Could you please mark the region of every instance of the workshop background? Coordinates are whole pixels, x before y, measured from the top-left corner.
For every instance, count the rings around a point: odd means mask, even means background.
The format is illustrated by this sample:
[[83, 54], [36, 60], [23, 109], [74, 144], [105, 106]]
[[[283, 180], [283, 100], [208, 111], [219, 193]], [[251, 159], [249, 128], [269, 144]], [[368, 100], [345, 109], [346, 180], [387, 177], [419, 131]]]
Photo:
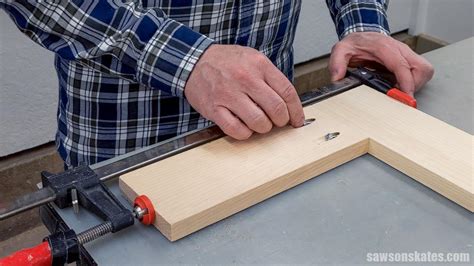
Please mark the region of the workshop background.
[[[1, 11], [0, 16], [0, 54], [2, 62], [0, 70], [0, 156], [5, 156], [38, 146], [52, 141], [56, 130], [57, 80], [53, 65], [53, 54], [35, 44], [20, 33], [6, 14]], [[465, 23], [472, 20], [473, 12], [473, 0], [398, 0], [390, 2], [389, 13], [389, 22], [393, 33], [407, 30], [412, 35], [424, 33], [449, 43], [458, 41], [473, 35], [472, 23]], [[294, 47], [295, 51], [295, 63], [301, 63], [328, 54], [332, 46], [337, 40], [334, 28], [324, 1], [303, 0], [303, 4]]]
[[[34, 43], [19, 31], [5, 12], [0, 12], [0, 202], [31, 190], [39, 180], [40, 170], [59, 171], [62, 166], [60, 159], [55, 153], [52, 142], [56, 131], [57, 79], [53, 64], [53, 54]], [[399, 39], [405, 42], [418, 52], [424, 52], [473, 36], [473, 0], [391, 0], [389, 8], [389, 19], [391, 30]], [[304, 0], [295, 42], [296, 84], [299, 91], [319, 86], [328, 81], [324, 68], [327, 62], [327, 56], [337, 39], [334, 27], [324, 1]], [[18, 237], [14, 240], [4, 241], [22, 232], [38, 226], [39, 221], [34, 212], [27, 213], [28, 217], [0, 223], [0, 256], [9, 250], [1, 248], [7, 246], [13, 250], [15, 241], [24, 246], [26, 240]], [[33, 245], [46, 234], [44, 229], [32, 229], [39, 233], [32, 241]]]

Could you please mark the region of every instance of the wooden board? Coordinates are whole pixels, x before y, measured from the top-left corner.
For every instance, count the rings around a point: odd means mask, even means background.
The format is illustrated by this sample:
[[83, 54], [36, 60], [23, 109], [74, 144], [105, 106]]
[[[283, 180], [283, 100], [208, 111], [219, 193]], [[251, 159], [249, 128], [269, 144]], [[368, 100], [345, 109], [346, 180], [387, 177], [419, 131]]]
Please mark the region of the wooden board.
[[[401, 104], [368, 87], [362, 86], [305, 108], [306, 118], [316, 118], [316, 122], [304, 127], [296, 129], [289, 127], [274, 130], [266, 135], [256, 135], [245, 141], [235, 141], [228, 137], [222, 138], [124, 175], [120, 179], [120, 188], [130, 200], [141, 194], [147, 195], [155, 206], [157, 217], [154, 225], [170, 240], [174, 241], [331, 169], [364, 154], [369, 153], [434, 190], [469, 210], [474, 212], [473, 177], [473, 136], [417, 110]], [[328, 142], [323, 139], [328, 132], [341, 132], [338, 137]]]

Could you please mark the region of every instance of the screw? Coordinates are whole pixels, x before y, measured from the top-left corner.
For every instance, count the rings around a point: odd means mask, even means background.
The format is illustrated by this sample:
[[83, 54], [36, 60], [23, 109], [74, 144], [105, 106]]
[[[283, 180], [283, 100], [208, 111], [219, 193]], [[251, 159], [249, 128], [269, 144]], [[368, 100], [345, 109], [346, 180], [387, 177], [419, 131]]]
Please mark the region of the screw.
[[148, 213], [147, 209], [143, 209], [138, 206], [135, 206], [133, 210], [133, 213], [136, 219], [141, 220], [142, 220], [143, 216]]
[[71, 199], [73, 207], [74, 213], [76, 213], [76, 215], [79, 211], [79, 203], [78, 198], [77, 191], [74, 187], [72, 190], [71, 188]]
[[303, 126], [304, 126], [308, 125], [312, 123], [317, 119], [313, 118], [308, 118], [310, 119], [306, 119], [304, 122]]
[[341, 134], [338, 132], [333, 132], [331, 133], [326, 134], [324, 138], [325, 138], [325, 141], [327, 141], [331, 140], [335, 138], [339, 135]]

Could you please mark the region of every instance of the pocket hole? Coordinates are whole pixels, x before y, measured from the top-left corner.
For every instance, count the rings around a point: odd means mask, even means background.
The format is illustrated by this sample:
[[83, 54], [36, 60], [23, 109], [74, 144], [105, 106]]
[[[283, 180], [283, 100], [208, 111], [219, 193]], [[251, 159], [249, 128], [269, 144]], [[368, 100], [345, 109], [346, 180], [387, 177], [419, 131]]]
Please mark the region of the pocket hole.
[[303, 126], [306, 126], [312, 123], [317, 119], [314, 118], [308, 118], [310, 119], [306, 119], [304, 122]]
[[333, 139], [340, 135], [340, 132], [334, 132], [326, 134], [324, 138], [326, 142], [327, 141], [331, 140]]

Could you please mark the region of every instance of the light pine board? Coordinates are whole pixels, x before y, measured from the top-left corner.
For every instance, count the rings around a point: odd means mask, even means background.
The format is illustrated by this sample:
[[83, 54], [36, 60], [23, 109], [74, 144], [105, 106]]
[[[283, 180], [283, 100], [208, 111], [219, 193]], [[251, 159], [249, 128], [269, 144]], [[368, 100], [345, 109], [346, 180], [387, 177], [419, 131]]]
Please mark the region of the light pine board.
[[[473, 136], [417, 110], [399, 103], [369, 87], [361, 86], [305, 108], [306, 118], [316, 118], [316, 122], [304, 127], [296, 129], [289, 127], [274, 130], [269, 134], [252, 136], [248, 141], [235, 141], [228, 137], [222, 138], [126, 174], [120, 177], [120, 188], [131, 201], [138, 195], [145, 194], [153, 201], [157, 215], [155, 225], [169, 240], [174, 241], [303, 182], [357, 157], [369, 153], [469, 210], [474, 212], [473, 177]], [[324, 142], [324, 135], [330, 132], [341, 132], [338, 138]]]

